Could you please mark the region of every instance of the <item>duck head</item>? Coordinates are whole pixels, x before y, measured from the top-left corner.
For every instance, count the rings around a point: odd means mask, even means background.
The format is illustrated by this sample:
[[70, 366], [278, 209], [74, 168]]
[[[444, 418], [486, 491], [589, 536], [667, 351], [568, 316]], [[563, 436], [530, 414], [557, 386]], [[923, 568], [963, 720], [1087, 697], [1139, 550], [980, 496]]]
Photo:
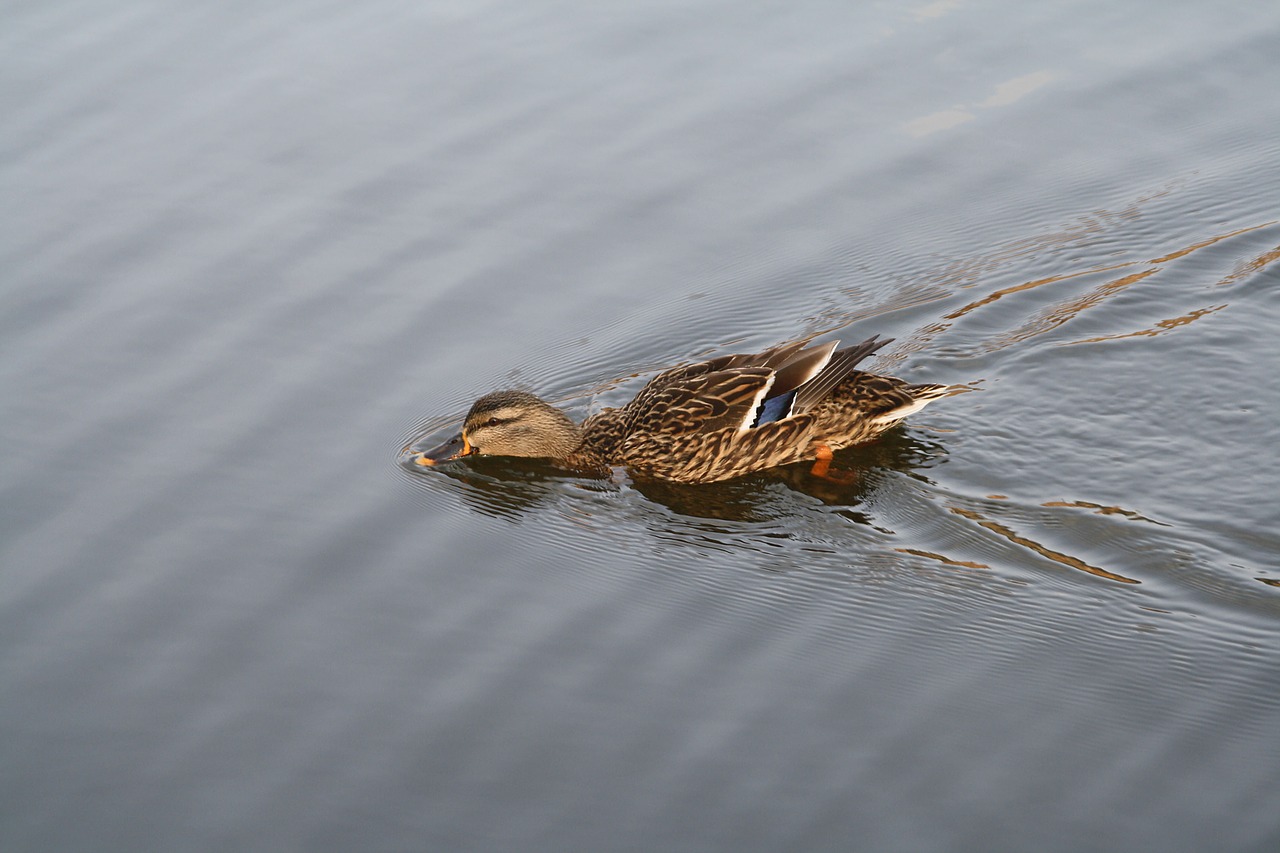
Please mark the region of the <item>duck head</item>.
[[467, 414], [462, 430], [437, 447], [422, 453], [415, 460], [419, 465], [430, 466], [446, 460], [475, 455], [563, 459], [579, 447], [582, 439], [580, 428], [564, 413], [531, 393], [515, 390], [507, 390], [490, 393], [478, 399]]

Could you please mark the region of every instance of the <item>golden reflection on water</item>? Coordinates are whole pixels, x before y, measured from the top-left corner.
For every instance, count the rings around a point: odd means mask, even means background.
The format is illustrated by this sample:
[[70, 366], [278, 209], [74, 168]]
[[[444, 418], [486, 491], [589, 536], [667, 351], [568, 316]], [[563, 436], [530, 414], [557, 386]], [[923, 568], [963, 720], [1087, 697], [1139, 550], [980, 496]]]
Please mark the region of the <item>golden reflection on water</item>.
[[953, 506], [948, 506], [951, 512], [973, 521], [982, 527], [1003, 537], [1013, 543], [1031, 550], [1047, 559], [1092, 575], [1128, 584], [1140, 584], [1138, 580], [1129, 578], [1091, 565], [1076, 557], [1056, 551], [1017, 533], [1004, 525], [986, 518], [976, 511]]
[[1275, 220], [1258, 225], [1245, 227], [1195, 243], [1185, 248], [1152, 260], [1151, 263], [1160, 264], [1186, 256], [1198, 250], [1212, 245], [1220, 241], [1276, 224]]
[[[982, 349], [993, 352], [1052, 330], [1067, 323], [1085, 310], [1099, 304], [1158, 271], [1158, 268], [1149, 268], [1105, 282], [1087, 293], [1058, 304], [1019, 327], [1001, 336]], [[1099, 271], [1091, 270], [1086, 273], [1067, 275], [1034, 282], [997, 292], [981, 303], [991, 302], [1007, 294]], [[957, 318], [977, 307], [980, 303], [974, 303], [948, 317]]]
[[1241, 278], [1251, 274], [1259, 272], [1268, 265], [1280, 259], [1280, 245], [1253, 259], [1241, 262], [1233, 272], [1222, 279], [1217, 286], [1232, 285]]
[[[897, 291], [900, 297], [889, 304], [845, 313], [841, 321], [833, 324], [827, 331], [833, 331], [859, 321], [898, 310], [950, 298], [956, 291], [979, 286], [986, 278], [1015, 263], [1071, 247], [1083, 247], [1141, 217], [1141, 207], [1170, 195], [1176, 190], [1180, 182], [1173, 182], [1166, 187], [1140, 196], [1118, 210], [1098, 210], [1078, 217], [1052, 231], [1010, 241], [990, 252], [951, 261], [925, 277], [901, 284]], [[901, 341], [883, 360], [891, 364], [915, 351], [924, 350], [956, 320], [1005, 296], [1068, 280], [1132, 266], [1139, 262], [1123, 262], [1037, 279], [996, 291], [944, 316], [943, 321], [926, 325], [908, 340]], [[845, 292], [856, 299], [856, 288]]]
[[[1141, 196], [1120, 209], [1094, 211], [1047, 233], [1011, 241], [991, 252], [946, 263], [931, 274], [901, 283], [891, 300], [868, 307], [827, 312], [811, 336], [818, 337], [872, 318], [950, 298], [959, 290], [981, 286], [983, 280], [1014, 263], [1072, 247], [1079, 248], [1118, 232], [1123, 226], [1141, 218], [1141, 208], [1176, 191], [1178, 181], [1164, 188]], [[1083, 278], [1123, 270], [1131, 271], [1101, 283], [1083, 295], [1067, 298], [983, 347], [982, 352], [994, 352], [1065, 325], [1089, 309], [1102, 305], [1164, 269], [1168, 264], [1226, 240], [1276, 225], [1280, 220], [1272, 220], [1200, 240], [1156, 258], [1096, 266], [1035, 279], [995, 290], [943, 315], [940, 321], [925, 325], [880, 358], [885, 365], [894, 364], [913, 352], [925, 350], [957, 321], [1007, 297]], [[1179, 328], [1228, 307], [1229, 303], [1216, 301], [1141, 329], [1059, 343], [1064, 345], [1160, 335]], [[1221, 286], [1234, 283], [1280, 259], [1280, 246], [1239, 265], [1217, 284]], [[865, 295], [856, 287], [844, 291], [854, 303], [865, 305]]]
[[1093, 337], [1067, 343], [1074, 344], [1090, 343], [1139, 337], [1153, 337], [1188, 324], [1205, 316], [1227, 307], [1227, 303], [1194, 310], [1178, 317], [1157, 321], [1153, 327], [1126, 333], [1122, 333]]
[[[944, 315], [941, 321], [926, 326], [910, 341], [897, 349], [895, 357], [923, 348], [957, 321], [1005, 298], [1060, 283], [1140, 266], [1140, 268], [1103, 282], [1082, 295], [1069, 297], [1041, 311], [1038, 315], [986, 344], [981, 351], [994, 352], [1065, 325], [1087, 310], [1103, 304], [1164, 269], [1166, 265], [1228, 239], [1277, 225], [1277, 219], [1199, 240], [1183, 248], [1146, 261], [1129, 261], [1039, 278], [995, 290]], [[1164, 195], [1158, 192], [1116, 212], [1102, 211], [1052, 233], [1013, 242], [991, 254], [951, 264], [935, 276], [932, 285], [950, 289], [976, 287], [981, 278], [1014, 261], [1071, 245], [1099, 235], [1126, 220], [1137, 218], [1139, 205]], [[1061, 345], [1154, 336], [1174, 330], [1227, 308], [1230, 303], [1214, 302], [1155, 323], [1147, 328], [1067, 342]], [[1280, 259], [1280, 246], [1241, 264], [1217, 285], [1232, 284]]]
[[945, 565], [965, 568], [980, 569], [991, 569], [988, 565], [972, 561], [958, 560], [931, 552], [913, 548], [900, 547], [894, 549], [895, 551], [930, 559], [943, 563]]
[[1081, 508], [1095, 510], [1098, 514], [1107, 515], [1118, 515], [1132, 520], [1145, 522], [1162, 526], [1171, 526], [1164, 523], [1146, 517], [1134, 511], [1114, 506], [1106, 506], [1085, 501], [1049, 501], [1040, 505], [1046, 507]]

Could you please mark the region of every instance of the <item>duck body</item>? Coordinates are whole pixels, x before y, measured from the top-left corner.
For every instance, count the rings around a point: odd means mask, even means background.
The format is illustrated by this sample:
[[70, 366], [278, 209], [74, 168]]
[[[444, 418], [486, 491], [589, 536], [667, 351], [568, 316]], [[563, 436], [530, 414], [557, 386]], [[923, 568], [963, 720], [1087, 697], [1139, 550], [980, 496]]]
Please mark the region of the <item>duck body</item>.
[[423, 466], [469, 454], [551, 458], [577, 470], [598, 471], [622, 464], [645, 476], [686, 483], [712, 482], [806, 460], [829, 460], [834, 451], [867, 442], [951, 389], [944, 385], [911, 385], [902, 380], [857, 370], [857, 364], [892, 340], [874, 337], [839, 351], [835, 342], [811, 346], [803, 342], [781, 345], [759, 353], [729, 355], [670, 369], [656, 376], [625, 406], [599, 411], [577, 426], [566, 414], [526, 391], [498, 391], [479, 398], [468, 414], [461, 433], [434, 450], [419, 455], [416, 461]]

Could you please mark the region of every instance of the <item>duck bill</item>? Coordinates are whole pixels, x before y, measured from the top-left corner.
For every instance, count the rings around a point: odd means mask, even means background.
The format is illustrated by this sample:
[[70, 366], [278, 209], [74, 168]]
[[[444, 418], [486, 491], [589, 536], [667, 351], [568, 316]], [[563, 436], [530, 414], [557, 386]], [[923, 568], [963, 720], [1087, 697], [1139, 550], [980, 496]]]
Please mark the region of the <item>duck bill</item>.
[[433, 466], [441, 462], [458, 458], [464, 456], [471, 455], [474, 451], [464, 435], [460, 433], [453, 436], [440, 445], [430, 450], [418, 453], [414, 461], [419, 465], [424, 466]]

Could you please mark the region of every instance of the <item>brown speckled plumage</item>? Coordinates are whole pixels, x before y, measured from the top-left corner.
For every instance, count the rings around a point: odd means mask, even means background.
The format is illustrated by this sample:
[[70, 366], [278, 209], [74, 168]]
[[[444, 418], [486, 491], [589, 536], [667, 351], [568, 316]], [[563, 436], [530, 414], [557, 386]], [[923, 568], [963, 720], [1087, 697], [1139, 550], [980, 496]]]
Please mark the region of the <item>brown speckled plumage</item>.
[[[912, 385], [898, 379], [855, 370], [857, 363], [890, 341], [874, 338], [833, 353], [834, 345], [788, 344], [755, 354], [732, 355], [671, 369], [655, 377], [624, 407], [603, 410], [577, 426], [561, 412], [527, 392], [502, 391], [481, 397], [468, 415], [463, 430], [465, 453], [551, 457], [571, 467], [596, 470], [623, 464], [646, 476], [687, 483], [723, 480], [759, 470], [816, 458], [829, 452], [869, 441], [903, 418], [950, 390], [942, 385]], [[440, 457], [425, 453], [421, 464], [431, 464]]]

